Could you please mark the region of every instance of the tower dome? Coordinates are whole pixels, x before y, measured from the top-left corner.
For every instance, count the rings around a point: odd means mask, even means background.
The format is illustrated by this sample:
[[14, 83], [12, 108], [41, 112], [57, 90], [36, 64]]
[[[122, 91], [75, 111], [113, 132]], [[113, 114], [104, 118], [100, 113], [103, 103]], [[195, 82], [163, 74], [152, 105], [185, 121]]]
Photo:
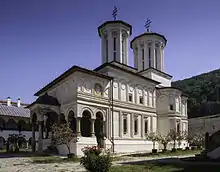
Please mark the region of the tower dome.
[[166, 46], [167, 40], [164, 35], [149, 31], [151, 21], [149, 20], [148, 19], [145, 25], [146, 29], [146, 32], [142, 34], [137, 36], [132, 40], [130, 44], [134, 54], [134, 67], [138, 69], [138, 71], [142, 71], [149, 68], [154, 68], [162, 72], [164, 72], [164, 47]]
[[107, 21], [98, 27], [98, 32], [101, 39], [102, 64], [106, 63], [107, 62], [115, 61], [128, 65], [128, 47], [129, 37], [132, 33], [132, 26], [129, 24], [125, 22], [120, 20], [116, 20], [117, 10], [115, 6], [113, 13], [114, 20], [112, 21]]

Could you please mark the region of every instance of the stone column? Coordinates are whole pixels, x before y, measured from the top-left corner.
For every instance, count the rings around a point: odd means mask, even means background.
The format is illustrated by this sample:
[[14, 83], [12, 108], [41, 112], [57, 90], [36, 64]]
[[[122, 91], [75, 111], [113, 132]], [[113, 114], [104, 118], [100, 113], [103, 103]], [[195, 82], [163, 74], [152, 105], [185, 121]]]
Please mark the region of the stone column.
[[39, 125], [38, 129], [39, 127], [38, 138], [38, 152], [42, 152], [43, 150], [43, 146], [42, 133], [42, 129], [43, 121], [38, 121], [38, 127]]
[[91, 129], [91, 137], [95, 137], [94, 127], [95, 121], [95, 119], [91, 119], [91, 127], [90, 125]]
[[82, 136], [81, 135], [81, 118], [76, 118], [76, 132], [78, 137]]
[[35, 125], [37, 124], [32, 123], [32, 143], [31, 141], [32, 147], [32, 152], [35, 152], [36, 151], [36, 147], [35, 134]]

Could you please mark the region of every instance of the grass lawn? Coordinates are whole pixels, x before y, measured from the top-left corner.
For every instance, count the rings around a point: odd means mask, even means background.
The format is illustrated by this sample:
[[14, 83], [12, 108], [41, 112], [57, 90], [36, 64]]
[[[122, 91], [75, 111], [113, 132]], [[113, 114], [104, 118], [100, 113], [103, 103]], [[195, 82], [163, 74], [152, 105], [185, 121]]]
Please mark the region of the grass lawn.
[[153, 154], [151, 153], [142, 153], [127, 155], [125, 156], [134, 157], [155, 157], [159, 156], [157, 157], [164, 156], [177, 156], [186, 155], [197, 154], [201, 153], [202, 150], [178, 150], [175, 152], [168, 151], [166, 152], [161, 152]]
[[119, 166], [115, 166], [111, 168], [110, 172], [168, 172], [181, 171], [184, 169], [168, 165], [164, 166], [163, 164], [163, 166], [151, 164], [147, 164], [145, 165], [127, 165]]

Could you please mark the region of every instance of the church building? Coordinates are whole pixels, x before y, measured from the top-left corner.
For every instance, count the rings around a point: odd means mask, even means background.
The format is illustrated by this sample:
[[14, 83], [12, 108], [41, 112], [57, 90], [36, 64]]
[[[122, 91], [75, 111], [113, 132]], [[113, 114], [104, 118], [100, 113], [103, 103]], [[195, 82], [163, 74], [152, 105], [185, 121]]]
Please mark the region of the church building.
[[[117, 20], [103, 22], [98, 28], [98, 33], [101, 40], [101, 54], [102, 64], [93, 70], [89, 70], [78, 66], [74, 66], [68, 70], [34, 94], [37, 98], [35, 102], [28, 106], [31, 112], [32, 129], [32, 138], [36, 138], [34, 129], [37, 125], [39, 131], [38, 138], [37, 150], [42, 151], [51, 145], [51, 125], [56, 122], [64, 123], [69, 121], [72, 131], [76, 133], [79, 139], [77, 143], [72, 143], [71, 151], [77, 155], [82, 155], [82, 148], [86, 146], [93, 146], [97, 145], [97, 141], [96, 137], [100, 132], [103, 133], [106, 148], [110, 148], [116, 152], [124, 152], [151, 151], [153, 145], [152, 141], [146, 140], [146, 133], [155, 132], [166, 134], [172, 129], [179, 131], [188, 131], [187, 106], [187, 98], [179, 89], [171, 87], [172, 76], [164, 72], [164, 50], [168, 41], [165, 36], [155, 32], [151, 32], [149, 28], [150, 21], [148, 19], [146, 32], [137, 35], [129, 42], [132, 32], [132, 26], [125, 21]], [[133, 50], [134, 66], [129, 65], [128, 56], [129, 48]]]

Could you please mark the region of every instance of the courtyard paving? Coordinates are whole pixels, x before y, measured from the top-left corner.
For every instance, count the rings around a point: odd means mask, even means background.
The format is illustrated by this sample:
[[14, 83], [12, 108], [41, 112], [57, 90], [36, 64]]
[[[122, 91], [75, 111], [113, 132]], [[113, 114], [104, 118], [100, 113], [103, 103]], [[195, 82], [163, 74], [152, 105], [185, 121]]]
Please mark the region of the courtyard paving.
[[[32, 163], [32, 159], [29, 157], [15, 157], [11, 158], [0, 158], [0, 172], [85, 172], [85, 169], [81, 166], [79, 162], [74, 162], [56, 163], [52, 163], [42, 164]], [[174, 156], [154, 157], [122, 157], [120, 161], [115, 161], [114, 160], [113, 165], [120, 165], [124, 163], [131, 162], [129, 163], [135, 162], [133, 163], [140, 161], [152, 160], [168, 158], [176, 159], [186, 157], [191, 157], [195, 155], [186, 155], [184, 156]]]

